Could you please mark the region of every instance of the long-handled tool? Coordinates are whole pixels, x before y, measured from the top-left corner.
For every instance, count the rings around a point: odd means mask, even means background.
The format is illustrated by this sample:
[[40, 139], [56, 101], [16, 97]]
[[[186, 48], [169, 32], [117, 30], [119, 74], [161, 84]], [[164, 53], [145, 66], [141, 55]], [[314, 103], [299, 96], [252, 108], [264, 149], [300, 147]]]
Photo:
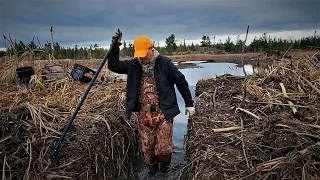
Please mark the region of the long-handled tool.
[[[111, 45], [109, 49], [106, 53], [101, 63], [93, 77], [93, 78], [90, 82], [90, 83], [81, 99], [72, 115], [68, 121], [66, 126], [63, 132], [60, 137], [56, 143], [54, 148], [52, 152], [51, 153], [53, 161], [56, 162], [56, 158], [61, 144], [68, 130], [76, 116], [81, 107], [89, 92], [91, 88], [94, 84], [96, 79], [97, 78], [99, 73], [103, 67], [105, 63], [108, 58], [109, 54], [112, 50], [117, 42], [119, 38], [119, 36], [116, 36], [116, 37], [112, 39], [112, 41]], [[119, 28], [118, 31], [120, 31]]]

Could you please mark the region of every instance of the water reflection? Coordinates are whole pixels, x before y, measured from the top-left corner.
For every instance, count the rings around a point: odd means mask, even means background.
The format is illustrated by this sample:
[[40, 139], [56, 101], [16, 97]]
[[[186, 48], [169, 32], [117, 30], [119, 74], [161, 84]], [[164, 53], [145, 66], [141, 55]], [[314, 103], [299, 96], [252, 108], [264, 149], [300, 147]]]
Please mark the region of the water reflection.
[[[205, 63], [202, 61], [196, 61], [191, 63], [182, 63], [176, 64], [177, 68], [182, 72], [188, 81], [192, 96], [194, 99], [195, 93], [196, 84], [200, 79], [211, 78], [225, 74], [229, 74], [237, 76], [244, 76], [243, 69], [249, 75], [253, 74], [253, 68], [251, 64], [247, 64], [242, 67], [236, 64], [232, 63]], [[177, 96], [178, 103], [181, 113], [175, 117], [174, 122], [174, 131], [173, 138], [175, 146], [175, 152], [172, 159], [173, 163], [185, 164], [184, 157], [184, 152], [183, 148], [184, 144], [184, 137], [187, 132], [187, 126], [188, 118], [185, 114], [185, 104], [183, 99], [177, 88], [175, 88]]]
[[[237, 76], [242, 76], [244, 75], [243, 71], [243, 67], [238, 67], [237, 64], [231, 63], [204, 63], [200, 61], [198, 61], [191, 63], [187, 63], [190, 64], [194, 64], [190, 67], [194, 67], [190, 69], [187, 65], [183, 66], [184, 63], [177, 65], [178, 69], [184, 74], [189, 84], [189, 86], [195, 86], [198, 80], [208, 78], [210, 78], [225, 74], [231, 74]], [[245, 64], [245, 69], [250, 71], [248, 73], [253, 72], [252, 67], [250, 64], [246, 65]], [[184, 68], [178, 68], [180, 67], [178, 66], [182, 67]], [[196, 67], [198, 68], [193, 68]]]
[[245, 71], [247, 75], [252, 75], [254, 72], [253, 66], [250, 64], [245, 64], [243, 67], [243, 68]]

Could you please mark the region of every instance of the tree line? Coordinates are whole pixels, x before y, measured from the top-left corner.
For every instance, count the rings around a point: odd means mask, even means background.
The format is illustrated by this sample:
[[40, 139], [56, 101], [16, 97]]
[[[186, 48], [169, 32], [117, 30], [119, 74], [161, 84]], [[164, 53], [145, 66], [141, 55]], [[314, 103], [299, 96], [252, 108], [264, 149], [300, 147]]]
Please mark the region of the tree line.
[[[20, 55], [28, 51], [32, 52], [36, 60], [37, 59], [47, 59], [53, 56], [55, 59], [102, 59], [108, 49], [100, 47], [96, 44], [92, 45], [89, 47], [80, 47], [76, 46], [71, 48], [69, 47], [65, 48], [60, 46], [59, 42], [55, 42], [53, 46], [48, 42], [41, 46], [40, 41], [37, 46], [33, 41], [27, 44], [21, 41], [17, 42], [12, 42], [11, 47], [6, 50], [8, 51], [0, 51], [0, 57], [12, 55], [16, 53]], [[220, 39], [216, 40], [215, 36], [211, 37], [207, 35], [202, 36], [200, 44], [196, 43], [186, 44], [185, 40], [180, 44], [173, 33], [165, 39], [165, 46], [159, 46], [159, 42], [153, 42], [155, 48], [162, 54], [167, 55], [190, 54], [210, 53], [211, 54], [238, 53], [242, 51], [243, 42], [238, 35], [237, 39], [233, 41], [229, 36], [223, 43]], [[277, 51], [284, 51], [289, 48], [294, 49], [299, 49], [316, 47], [320, 47], [320, 36], [317, 36], [315, 31], [315, 35], [298, 39], [294, 39], [272, 38], [265, 33], [262, 34], [259, 38], [255, 37], [249, 45], [245, 45], [245, 52], [263, 52], [272, 50]], [[123, 47], [120, 52], [120, 57], [133, 57], [133, 43], [124, 41], [123, 42]]]

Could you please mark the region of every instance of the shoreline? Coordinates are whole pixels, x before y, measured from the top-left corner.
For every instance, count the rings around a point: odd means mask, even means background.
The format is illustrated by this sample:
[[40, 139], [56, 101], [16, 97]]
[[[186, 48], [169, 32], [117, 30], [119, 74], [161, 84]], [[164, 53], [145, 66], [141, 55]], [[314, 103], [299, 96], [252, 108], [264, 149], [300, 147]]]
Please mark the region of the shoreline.
[[[200, 54], [175, 55], [165, 55], [168, 57], [174, 62], [180, 62], [199, 61], [218, 62], [222, 62], [237, 63], [241, 62], [241, 56], [244, 61], [249, 62], [262, 61], [260, 62], [276, 59], [274, 56], [267, 57], [266, 55], [261, 52], [254, 52], [256, 53], [248, 52], [250, 53], [245, 53], [242, 55], [241, 53], [233, 54], [208, 54], [204, 53]], [[288, 59], [288, 56], [294, 57], [303, 55], [304, 56], [311, 56], [316, 53], [320, 53], [320, 50], [291, 50], [287, 52], [285, 59]], [[101, 59], [56, 59], [54, 60], [50, 60], [55, 62], [63, 61], [67, 62], [70, 61], [74, 61], [86, 63], [91, 62], [99, 62], [103, 60]], [[127, 60], [132, 59], [132, 57], [120, 57], [120, 60]], [[46, 62], [51, 61], [47, 59], [42, 59], [40, 60], [34, 60], [37, 61], [42, 62]]]

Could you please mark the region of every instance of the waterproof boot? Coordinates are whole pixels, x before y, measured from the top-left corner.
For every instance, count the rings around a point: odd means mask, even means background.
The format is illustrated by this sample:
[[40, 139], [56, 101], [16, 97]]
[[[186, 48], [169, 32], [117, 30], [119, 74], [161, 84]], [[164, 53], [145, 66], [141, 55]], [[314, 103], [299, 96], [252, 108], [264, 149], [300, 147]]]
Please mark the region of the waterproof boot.
[[159, 163], [160, 167], [160, 172], [161, 172], [165, 173], [169, 171], [170, 170], [168, 170], [170, 166], [170, 162], [165, 162], [167, 163]]
[[168, 172], [169, 167], [171, 162], [171, 154], [167, 155], [158, 156], [159, 166], [160, 169], [159, 170], [164, 173]]
[[159, 169], [159, 165], [156, 161], [156, 163], [151, 164], [153, 165], [148, 165], [149, 171], [148, 173], [151, 175], [154, 175]]

